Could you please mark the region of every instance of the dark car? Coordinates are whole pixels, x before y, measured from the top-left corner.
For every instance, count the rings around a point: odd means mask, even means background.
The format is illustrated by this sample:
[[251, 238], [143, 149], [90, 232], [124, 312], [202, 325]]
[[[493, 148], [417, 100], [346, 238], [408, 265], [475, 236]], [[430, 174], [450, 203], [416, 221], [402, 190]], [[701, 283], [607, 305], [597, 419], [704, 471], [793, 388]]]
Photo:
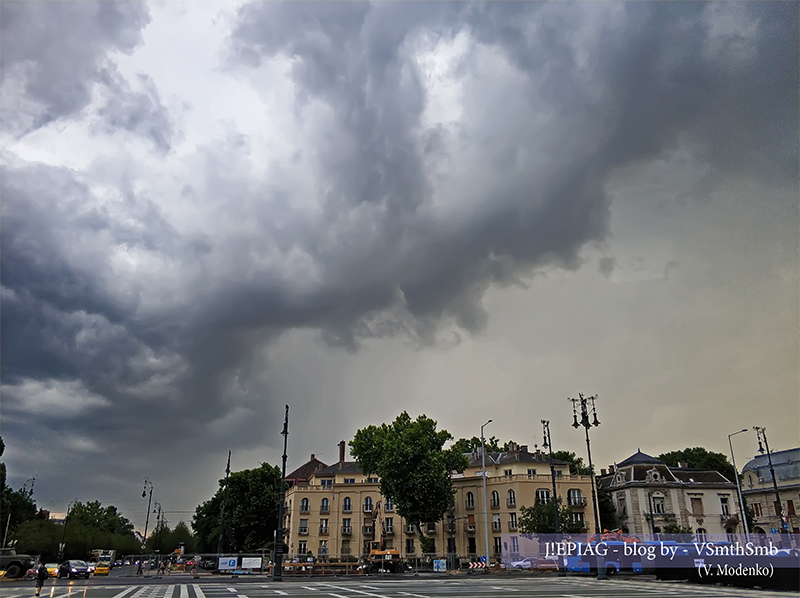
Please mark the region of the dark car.
[[69, 578], [69, 579], [82, 577], [89, 578], [91, 573], [86, 562], [79, 560], [70, 560], [65, 562], [59, 567], [58, 578]]

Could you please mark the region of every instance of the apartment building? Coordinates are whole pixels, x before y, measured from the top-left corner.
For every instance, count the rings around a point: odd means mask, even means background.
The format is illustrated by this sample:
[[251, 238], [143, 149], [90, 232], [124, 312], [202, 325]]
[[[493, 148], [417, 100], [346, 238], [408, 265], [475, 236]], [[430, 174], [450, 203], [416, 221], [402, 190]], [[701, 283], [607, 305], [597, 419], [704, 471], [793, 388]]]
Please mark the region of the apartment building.
[[635, 534], [662, 534], [665, 526], [671, 523], [691, 528], [694, 534], [700, 538], [709, 535], [736, 533], [742, 532], [735, 484], [716, 471], [689, 468], [683, 463], [676, 467], [667, 466], [663, 461], [637, 450], [635, 454], [610, 468], [609, 474], [604, 469], [597, 481], [599, 489], [610, 492], [614, 503], [617, 521], [623, 532]]
[[746, 504], [753, 507], [755, 514], [755, 525], [751, 532], [758, 534], [765, 534], [788, 532], [800, 535], [800, 519], [797, 512], [800, 504], [800, 447], [787, 450], [772, 452], [771, 456], [781, 505], [782, 521], [777, 515], [775, 491], [766, 454], [756, 456], [742, 468], [742, 491]]
[[[297, 479], [286, 495], [284, 526], [288, 531], [287, 542], [291, 556], [307, 555], [332, 558], [358, 557], [368, 551], [369, 542], [381, 537], [381, 530], [376, 528], [371, 514], [378, 502], [382, 501], [384, 516], [384, 532], [388, 548], [395, 548], [408, 557], [421, 556], [417, 530], [397, 514], [390, 500], [380, 494], [380, 479], [363, 473], [356, 463], [345, 459], [346, 444], [343, 440], [339, 445], [339, 462], [326, 467], [310, 467], [311, 473], [305, 481]], [[466, 557], [482, 555], [485, 550], [486, 526], [484, 512], [488, 512], [490, 551], [496, 559], [501, 555], [501, 534], [517, 533], [520, 507], [533, 505], [536, 498], [549, 499], [552, 492], [549, 458], [540, 451], [529, 453], [526, 446], [514, 446], [510, 451], [486, 454], [487, 506], [484, 510], [482, 467], [480, 451], [467, 455], [470, 464], [463, 474], [455, 474], [453, 480], [456, 490], [453, 513], [443, 514], [443, 520], [423, 525], [423, 532], [433, 545], [433, 553], [441, 555], [452, 553]], [[592, 513], [590, 477], [570, 475], [567, 463], [556, 461], [556, 491], [565, 503], [572, 507], [574, 517], [584, 522], [590, 531], [595, 527]]]

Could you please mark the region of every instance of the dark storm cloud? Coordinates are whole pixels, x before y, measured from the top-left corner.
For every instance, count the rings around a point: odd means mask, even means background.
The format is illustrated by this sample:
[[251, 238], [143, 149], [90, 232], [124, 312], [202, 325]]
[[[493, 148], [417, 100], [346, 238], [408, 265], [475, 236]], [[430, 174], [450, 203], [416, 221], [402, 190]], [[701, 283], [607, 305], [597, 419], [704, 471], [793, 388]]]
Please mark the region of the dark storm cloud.
[[[101, 203], [75, 173], [44, 166], [7, 169], [2, 182], [3, 363], [4, 415], [14, 421], [18, 439], [34, 433], [27, 416], [24, 380], [71, 382], [108, 402], [93, 407], [92, 416], [52, 417], [52, 430], [73, 429], [126, 451], [132, 447], [199, 449], [191, 440], [203, 435], [203, 451], [260, 443], [265, 415], [278, 416], [258, 351], [290, 329], [318, 329], [327, 343], [354, 351], [364, 338], [397, 335], [434, 345], [438, 331], [452, 324], [471, 333], [481, 332], [488, 318], [481, 301], [489, 286], [516, 284], [542, 267], [579, 268], [584, 245], [607, 236], [611, 198], [605, 192], [606, 179], [615, 169], [652, 159], [683, 143], [716, 171], [797, 182], [797, 3], [756, 3], [721, 9], [738, 11], [757, 28], [745, 53], [737, 51], [737, 32], [720, 36], [719, 47], [709, 50], [714, 18], [707, 3], [626, 3], [606, 13], [592, 5], [499, 3], [482, 4], [268, 2], [244, 6], [232, 35], [228, 68], [248, 72], [277, 55], [291, 56], [298, 117], [311, 102], [325, 103], [333, 117], [318, 135], [313, 173], [320, 180], [321, 224], [302, 220], [282, 229], [231, 166], [245, 144], [234, 136], [208, 155], [206, 178], [219, 193], [195, 191], [198, 202], [222, 201], [242, 223], [242, 233], [219, 237], [178, 233], [147, 195], [119, 181], [120, 203]], [[132, 50], [148, 17], [143, 4], [85, 4], [3, 3], [3, 71], [25, 83], [21, 96], [42, 106], [33, 127], [85, 108], [93, 84], [104, 79], [115, 95], [103, 108], [107, 125], [149, 137], [161, 153], [169, 150], [173, 131], [156, 90], [145, 76], [142, 93], [133, 91], [103, 70], [109, 49]], [[423, 31], [450, 39], [463, 30], [502, 53], [514, 67], [527, 96], [484, 115], [489, 131], [479, 133], [480, 121], [455, 132], [441, 128], [419, 134], [428, 92], [412, 57]], [[431, 216], [435, 185], [428, 164], [448, 159], [448, 138], [480, 149], [489, 189], [469, 189], [462, 222]], [[310, 255], [320, 276], [303, 286], [257, 265], [264, 246], [272, 242]], [[117, 279], [111, 254], [121, 247], [169, 264], [170, 277], [148, 282], [146, 267]], [[540, 133], [513, 140], [490, 132], [526, 127], [543, 105], [551, 112]], [[474, 54], [464, 57], [459, 73], [468, 78], [477, 71]], [[480, 107], [482, 89], [474, 85], [465, 103]], [[21, 123], [26, 115], [4, 109], [2, 122]], [[596, 9], [606, 20], [586, 38]], [[546, 142], [542, 163], [525, 163]], [[614, 258], [603, 258], [599, 270], [609, 275]], [[29, 40], [24, 34], [38, 18], [43, 23]], [[277, 181], [275, 194], [293, 195]], [[355, 230], [354, 213], [364, 222]]]

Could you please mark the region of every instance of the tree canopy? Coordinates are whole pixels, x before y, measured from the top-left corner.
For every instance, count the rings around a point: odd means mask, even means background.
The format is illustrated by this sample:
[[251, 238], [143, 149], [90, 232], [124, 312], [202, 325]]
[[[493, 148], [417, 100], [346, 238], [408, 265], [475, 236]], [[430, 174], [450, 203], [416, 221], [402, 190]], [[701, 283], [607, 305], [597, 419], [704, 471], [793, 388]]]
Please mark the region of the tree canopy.
[[559, 460], [569, 462], [569, 466], [570, 474], [575, 475], [591, 475], [591, 470], [586, 464], [585, 466], [582, 457], [577, 456], [576, 453], [563, 450], [553, 451], [553, 458]]
[[[263, 463], [260, 467], [231, 473], [227, 483], [229, 493], [226, 499], [223, 546], [225, 551], [253, 551], [267, 546], [274, 542], [274, 533], [277, 528], [278, 505], [280, 490], [281, 472], [279, 467]], [[216, 551], [220, 532], [220, 519], [226, 483], [222, 478], [219, 482], [220, 487], [213, 497], [197, 507], [192, 522], [192, 527], [195, 532], [198, 550], [206, 552]]]
[[682, 450], [663, 453], [657, 457], [672, 467], [677, 466], [679, 462], [685, 462], [690, 468], [708, 469], [717, 471], [723, 475], [733, 483], [736, 479], [736, 471], [726, 455], [715, 452], [711, 452], [704, 448], [700, 447], [695, 447]]
[[69, 512], [70, 524], [78, 523], [86, 527], [95, 529], [112, 534], [129, 535], [133, 533], [134, 527], [132, 523], [125, 517], [120, 514], [115, 506], [111, 506], [103, 507], [100, 501], [92, 501], [85, 503], [77, 502]]
[[[474, 435], [471, 439], [461, 438], [455, 441], [449, 449], [463, 454], [475, 452], [481, 448], [481, 438]], [[496, 452], [509, 451], [511, 444], [517, 444], [512, 441], [508, 441], [501, 445], [499, 439], [494, 436], [490, 438], [484, 438], [484, 442], [487, 452]]]
[[554, 508], [554, 500], [556, 500], [559, 508], [559, 522], [562, 533], [581, 533], [586, 531], [585, 522], [574, 520], [571, 507], [562, 505], [562, 498], [557, 499], [550, 498], [546, 501], [536, 500], [533, 506], [529, 507], [521, 506], [518, 524], [520, 532], [529, 534], [542, 533], [555, 533]]
[[463, 472], [469, 464], [458, 446], [443, 450], [444, 444], [453, 438], [446, 430], [436, 430], [437, 422], [421, 414], [415, 421], [404, 411], [390, 424], [374, 425], [358, 430], [350, 443], [351, 453], [365, 474], [374, 473], [380, 477], [381, 493], [392, 500], [399, 515], [418, 526], [423, 523], [439, 522], [451, 506], [455, 492], [451, 476], [452, 471]]

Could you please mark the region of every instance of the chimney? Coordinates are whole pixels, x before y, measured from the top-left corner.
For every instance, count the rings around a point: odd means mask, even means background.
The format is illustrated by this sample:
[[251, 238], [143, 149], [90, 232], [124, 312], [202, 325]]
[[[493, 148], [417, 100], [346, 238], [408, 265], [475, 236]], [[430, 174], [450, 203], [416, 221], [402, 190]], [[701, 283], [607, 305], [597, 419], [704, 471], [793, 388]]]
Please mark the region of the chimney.
[[614, 465], [609, 465], [609, 473], [613, 473], [612, 474], [615, 472], [616, 468]]
[[346, 444], [344, 440], [341, 440], [338, 446], [339, 448], [339, 462], [341, 463], [345, 461], [345, 450]]
[[528, 445], [523, 445], [520, 447], [520, 451], [524, 453], [528, 453]]
[[[603, 468], [601, 468], [601, 476], [603, 476], [607, 475], [607, 469]], [[556, 510], [554, 509], [553, 509], [554, 511]]]
[[313, 452], [310, 456], [310, 461], [313, 461], [315, 459], [315, 455]]

